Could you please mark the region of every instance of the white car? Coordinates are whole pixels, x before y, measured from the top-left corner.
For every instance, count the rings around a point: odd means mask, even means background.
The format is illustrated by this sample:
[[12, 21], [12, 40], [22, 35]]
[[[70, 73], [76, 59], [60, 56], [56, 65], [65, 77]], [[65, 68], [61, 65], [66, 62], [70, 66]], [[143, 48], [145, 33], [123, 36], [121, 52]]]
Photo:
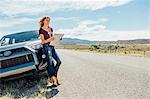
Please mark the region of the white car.
[[47, 63], [45, 59], [46, 56], [45, 55], [42, 46], [41, 41], [39, 38], [39, 36], [38, 31], [34, 30], [36, 31], [28, 31], [17, 33], [6, 35], [1, 38], [0, 43], [0, 79], [8, 77], [14, 78], [17, 77], [21, 77], [24, 75], [31, 73], [31, 74], [34, 72], [45, 71], [47, 66]]

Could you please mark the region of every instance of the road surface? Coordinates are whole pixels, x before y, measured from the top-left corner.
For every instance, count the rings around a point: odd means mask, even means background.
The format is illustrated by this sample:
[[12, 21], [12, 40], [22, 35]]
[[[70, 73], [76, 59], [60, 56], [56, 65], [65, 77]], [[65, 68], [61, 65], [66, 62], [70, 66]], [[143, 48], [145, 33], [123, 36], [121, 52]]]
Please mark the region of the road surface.
[[150, 99], [150, 58], [135, 57], [127, 56], [112, 55], [108, 54], [103, 54], [91, 52], [75, 51], [71, 50], [67, 50], [57, 49], [57, 53], [58, 53], [62, 61], [62, 64], [59, 71], [59, 76], [60, 80], [62, 83], [62, 85], [58, 87], [59, 93], [55, 96], [54, 97], [64, 98], [77, 99]]

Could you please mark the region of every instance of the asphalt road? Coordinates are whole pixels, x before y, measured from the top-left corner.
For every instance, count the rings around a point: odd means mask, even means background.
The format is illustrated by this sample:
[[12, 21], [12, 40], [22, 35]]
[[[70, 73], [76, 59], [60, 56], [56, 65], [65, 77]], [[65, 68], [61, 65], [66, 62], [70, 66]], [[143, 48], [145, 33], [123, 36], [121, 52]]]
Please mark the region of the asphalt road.
[[124, 56], [108, 54], [103, 54], [92, 52], [88, 52], [71, 50], [57, 49], [57, 53], [58, 53], [62, 61], [62, 64], [59, 70], [59, 72], [58, 76], [62, 84], [58, 87], [59, 93], [52, 98], [73, 99], [150, 99], [150, 58], [134, 57], [128, 56]]

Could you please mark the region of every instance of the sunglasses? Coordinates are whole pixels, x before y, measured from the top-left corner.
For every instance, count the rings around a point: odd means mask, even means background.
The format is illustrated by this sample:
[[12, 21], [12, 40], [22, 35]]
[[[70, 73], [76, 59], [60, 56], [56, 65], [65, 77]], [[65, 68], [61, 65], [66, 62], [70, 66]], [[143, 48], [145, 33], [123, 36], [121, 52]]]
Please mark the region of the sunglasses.
[[45, 19], [46, 21], [50, 21], [50, 20], [47, 16]]
[[47, 21], [51, 21], [49, 19], [45, 19]]

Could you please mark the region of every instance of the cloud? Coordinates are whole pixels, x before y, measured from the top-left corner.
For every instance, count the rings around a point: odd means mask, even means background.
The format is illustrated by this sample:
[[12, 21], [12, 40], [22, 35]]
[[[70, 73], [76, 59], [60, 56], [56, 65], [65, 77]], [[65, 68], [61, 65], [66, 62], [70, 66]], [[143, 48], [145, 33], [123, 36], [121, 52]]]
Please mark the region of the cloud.
[[[115, 6], [120, 6], [124, 4], [126, 4], [132, 0], [91, 0], [93, 1], [89, 0], [53, 0], [54, 1], [48, 0], [10, 0], [0, 0], [0, 16], [4, 16], [5, 17], [1, 17], [0, 22], [0, 28], [3, 28], [12, 27], [16, 25], [26, 24], [30, 24], [32, 22], [38, 22], [39, 19], [32, 18], [32, 15], [43, 15], [44, 12], [50, 13], [51, 12], [65, 10], [94, 10], [101, 9], [106, 7]], [[79, 18], [75, 17], [58, 17], [53, 19], [55, 20], [53, 21], [59, 21], [72, 20], [81, 21]], [[107, 18], [103, 18], [97, 21], [102, 23], [104, 22], [107, 22], [108, 20]], [[105, 27], [101, 25], [100, 27], [102, 28], [106, 28]], [[89, 23], [92, 22], [90, 19]], [[86, 24], [88, 23], [84, 23], [82, 24]], [[97, 24], [96, 21], [95, 24]], [[22, 17], [23, 15], [23, 19]], [[93, 24], [94, 26], [94, 23]]]
[[[57, 33], [62, 33], [66, 35], [63, 37], [76, 38], [90, 40], [94, 40], [102, 41], [104, 40], [109, 41], [116, 40], [114, 41], [118, 40], [122, 40], [135, 39], [144, 39], [142, 38], [149, 39], [150, 37], [150, 32], [149, 30], [127, 31], [118, 31], [106, 29], [108, 28], [104, 25], [99, 23], [101, 22], [97, 21], [89, 20], [85, 20], [80, 22], [79, 21], [79, 25], [77, 27], [65, 29], [58, 29], [58, 30], [54, 32]], [[90, 25], [93, 24], [95, 25], [88, 27], [88, 25]]]
[[79, 20], [79, 18], [77, 17], [56, 17], [52, 19], [55, 21], [60, 21], [73, 20]]
[[136, 39], [149, 39], [150, 37], [150, 31], [146, 30], [132, 31], [119, 31], [115, 30], [117, 31], [113, 30], [106, 30], [102, 31], [98, 31], [90, 35], [88, 35], [77, 37], [81, 39], [93, 40], [104, 41], [102, 40], [109, 41], [123, 40]]
[[106, 22], [110, 20], [107, 18], [102, 18], [101, 17], [100, 22]]
[[[58, 33], [62, 33], [66, 34], [65, 37], [78, 37], [85, 36], [90, 34], [97, 33], [97, 31], [101, 31], [106, 29], [106, 26], [102, 24], [99, 23], [99, 21], [89, 20], [83, 20], [79, 22], [77, 27], [65, 29], [60, 29], [55, 32]], [[92, 25], [93, 26], [88, 26], [88, 25]]]
[[12, 1], [6, 0], [1, 0], [0, 3], [0, 14], [5, 15], [11, 17], [13, 17], [18, 16], [22, 14], [29, 15], [34, 15], [42, 13], [48, 11], [46, 12], [51, 12], [63, 10], [93, 10], [102, 9], [106, 7], [114, 7], [123, 5], [128, 3], [132, 0], [91, 0], [93, 1], [89, 0], [57, 0], [10, 0]]
[[80, 20], [80, 24], [83, 25], [91, 25], [102, 24], [108, 22], [110, 20], [107, 18], [99, 18], [101, 19], [93, 20]]
[[[88, 10], [92, 11], [105, 8], [108, 7], [112, 7], [121, 6], [127, 4], [133, 0], [130, 0], [82, 0], [10, 0], [1, 0], [0, 3], [0, 16], [8, 16], [2, 19], [0, 19], [0, 28], [12, 27], [16, 25], [27, 24], [33, 22], [37, 23], [39, 20], [38, 18], [34, 18], [30, 15], [43, 15], [44, 11], [46, 13], [48, 13], [60, 11], [65, 11], [84, 10]], [[72, 28], [60, 29], [59, 29], [54, 32], [59, 33], [64, 33], [66, 38], [67, 37], [76, 38], [91, 40], [112, 40], [127, 39], [146, 38], [150, 38], [150, 31], [148, 30], [134, 31], [115, 31], [109, 30], [105, 24], [105, 23], [109, 21], [109, 18], [101, 18], [97, 20], [81, 20], [80, 18], [76, 17], [56, 17], [55, 16], [54, 21], [58, 21], [75, 20], [78, 22], [78, 26]], [[118, 14], [121, 11], [117, 11]], [[20, 16], [24, 16], [23, 18]]]
[[0, 27], [1, 28], [11, 27], [17, 25], [26, 24], [32, 22], [38, 22], [38, 19], [36, 19], [24, 17], [25, 18], [6, 18], [2, 20], [0, 20], [0, 24], [1, 22]]

